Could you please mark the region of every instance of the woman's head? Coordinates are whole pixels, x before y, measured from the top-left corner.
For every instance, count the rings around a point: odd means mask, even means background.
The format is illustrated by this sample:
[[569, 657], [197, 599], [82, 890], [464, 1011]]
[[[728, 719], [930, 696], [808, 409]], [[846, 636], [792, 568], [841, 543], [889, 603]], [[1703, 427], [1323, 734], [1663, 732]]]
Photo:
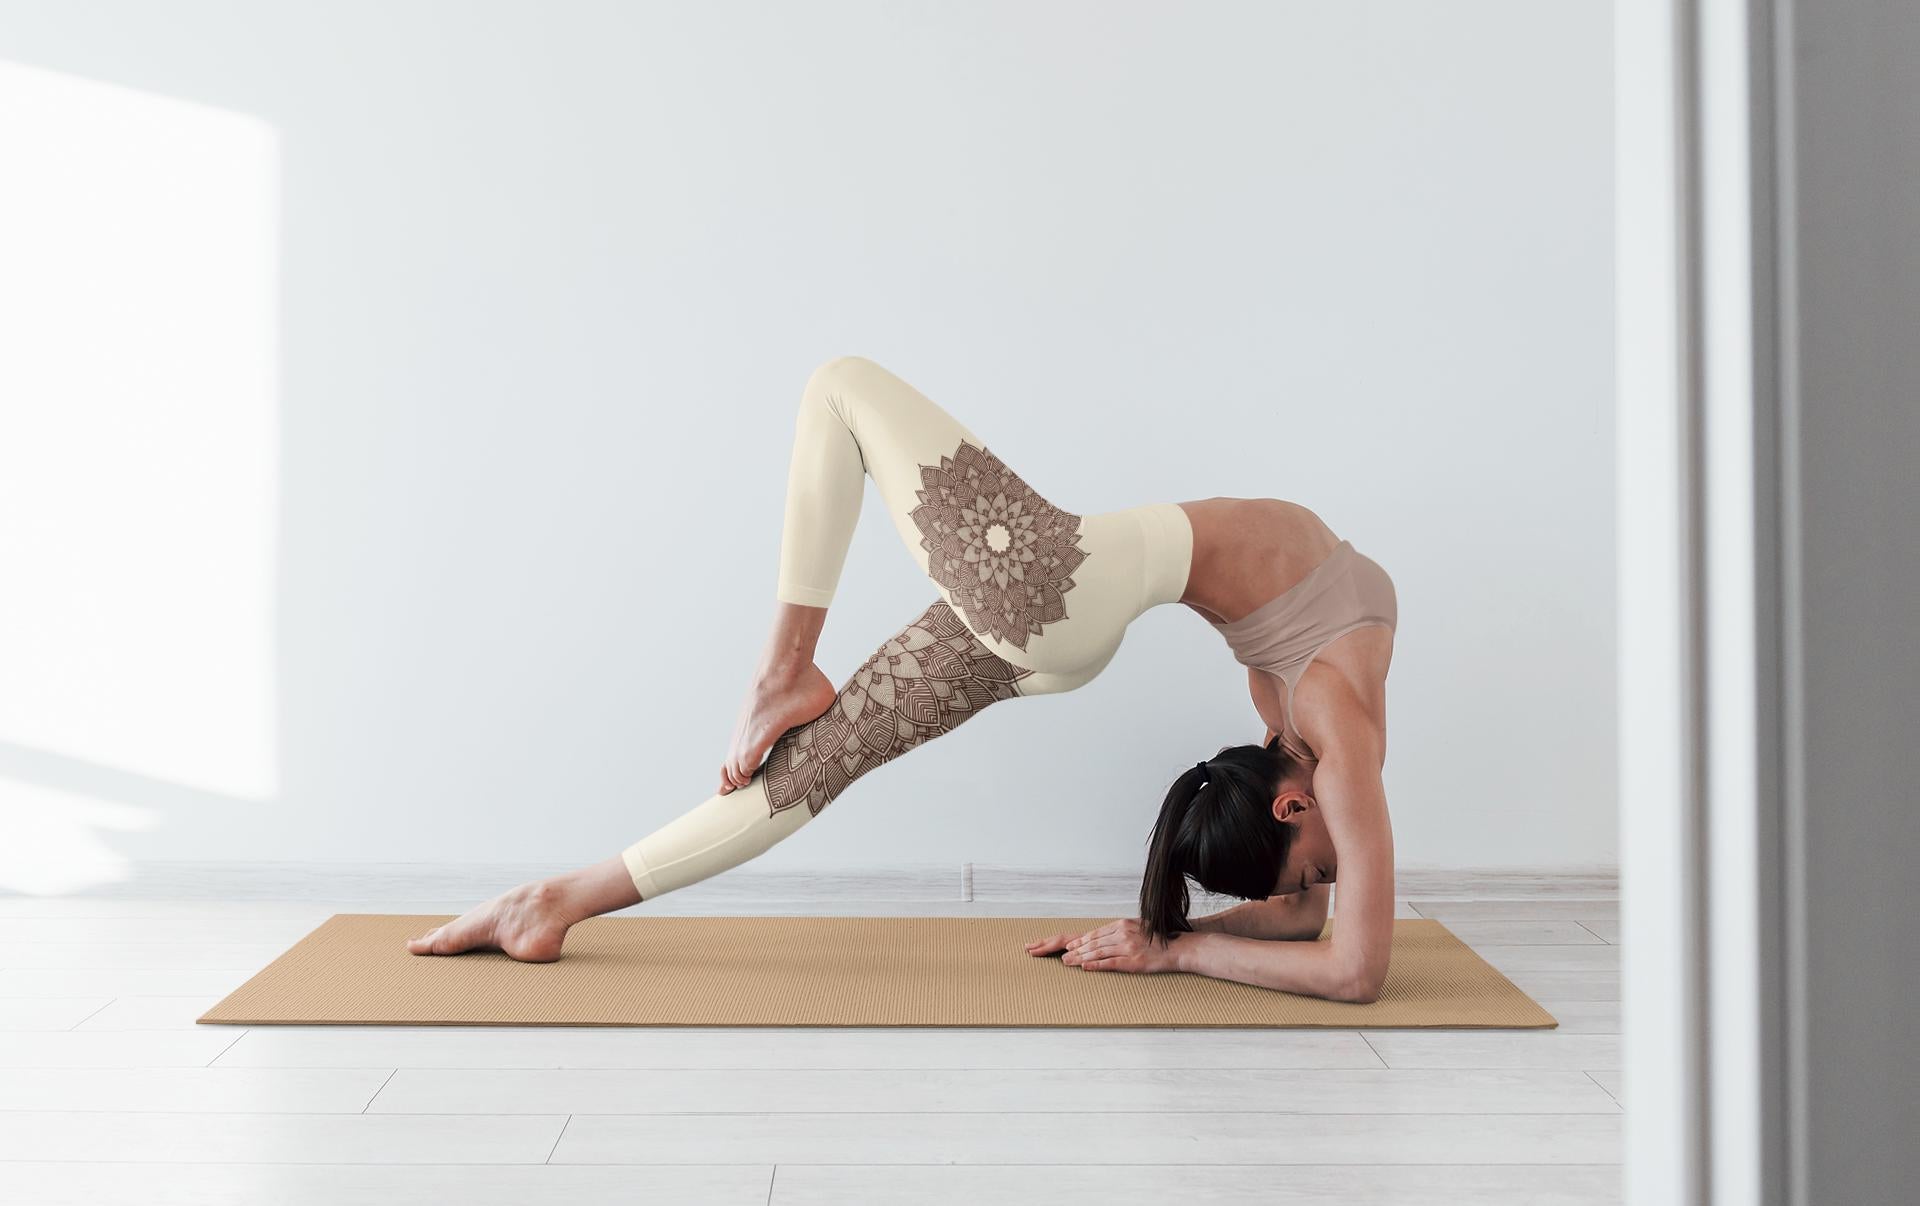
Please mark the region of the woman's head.
[[1248, 899], [1289, 894], [1334, 877], [1332, 845], [1310, 793], [1311, 772], [1274, 742], [1227, 747], [1181, 774], [1169, 788], [1152, 832], [1140, 900], [1140, 921], [1149, 937], [1165, 938], [1190, 929], [1188, 877], [1209, 892]]

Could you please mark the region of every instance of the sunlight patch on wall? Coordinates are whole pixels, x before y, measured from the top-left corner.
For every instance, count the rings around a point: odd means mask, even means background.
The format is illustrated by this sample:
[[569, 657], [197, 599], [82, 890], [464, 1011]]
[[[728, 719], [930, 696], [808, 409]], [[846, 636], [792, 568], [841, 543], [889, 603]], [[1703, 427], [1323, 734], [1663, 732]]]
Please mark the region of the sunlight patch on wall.
[[[274, 129], [256, 118], [29, 67], [0, 63], [0, 396], [0, 741], [231, 796], [264, 799], [277, 791], [274, 628], [278, 473], [277, 359], [278, 153]], [[92, 822], [120, 828], [134, 820], [114, 804], [7, 783], [7, 846], [18, 852], [21, 832], [58, 842], [52, 853], [103, 870], [83, 831]], [[31, 807], [57, 803], [59, 816], [36, 830]]]

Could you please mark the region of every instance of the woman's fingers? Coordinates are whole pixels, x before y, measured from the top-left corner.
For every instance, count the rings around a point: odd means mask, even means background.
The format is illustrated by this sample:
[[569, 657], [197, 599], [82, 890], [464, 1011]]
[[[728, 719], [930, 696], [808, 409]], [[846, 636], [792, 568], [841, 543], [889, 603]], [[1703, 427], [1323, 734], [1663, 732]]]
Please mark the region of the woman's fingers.
[[1112, 938], [1106, 926], [1086, 933], [1075, 940], [1075, 949], [1084, 955], [1089, 951], [1104, 945]]
[[1084, 932], [1072, 938], [1066, 946], [1066, 961], [1071, 965], [1077, 965], [1089, 955], [1107, 935], [1112, 923], [1108, 925]]
[[1070, 966], [1091, 967], [1096, 970], [1105, 969], [1127, 970], [1122, 966], [1116, 966], [1113, 960], [1131, 958], [1135, 951], [1136, 922], [1129, 919], [1119, 919], [1076, 935], [1060, 935], [1045, 941], [1061, 944], [1055, 948], [1064, 951], [1063, 962]]
[[1063, 933], [1035, 940], [1027, 944], [1027, 949], [1030, 954], [1043, 955], [1058, 953], [1066, 949], [1073, 936]]
[[1087, 962], [1100, 956], [1103, 948], [1092, 944], [1082, 944], [1067, 952], [1063, 960], [1070, 965], [1084, 966]]

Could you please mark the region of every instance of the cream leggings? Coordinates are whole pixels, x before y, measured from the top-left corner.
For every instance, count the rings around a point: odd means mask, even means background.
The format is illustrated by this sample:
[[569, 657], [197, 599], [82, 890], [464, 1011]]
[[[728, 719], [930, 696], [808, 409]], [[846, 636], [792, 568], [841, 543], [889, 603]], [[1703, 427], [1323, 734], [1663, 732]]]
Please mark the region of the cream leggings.
[[856, 778], [957, 725], [998, 699], [1069, 691], [1090, 681], [1113, 657], [1130, 622], [1149, 607], [1178, 601], [1186, 587], [1193, 535], [1183, 510], [1168, 502], [1085, 516], [1065, 512], [1033, 490], [959, 421], [887, 369], [862, 357], [840, 357], [814, 371], [802, 395], [792, 451], [776, 595], [786, 602], [826, 608], [834, 597], [869, 475], [916, 565], [937, 585], [940, 597], [857, 668], [824, 714], [781, 735], [748, 786], [709, 800], [626, 849], [623, 859], [643, 900], [705, 879], [760, 854], [815, 816]]

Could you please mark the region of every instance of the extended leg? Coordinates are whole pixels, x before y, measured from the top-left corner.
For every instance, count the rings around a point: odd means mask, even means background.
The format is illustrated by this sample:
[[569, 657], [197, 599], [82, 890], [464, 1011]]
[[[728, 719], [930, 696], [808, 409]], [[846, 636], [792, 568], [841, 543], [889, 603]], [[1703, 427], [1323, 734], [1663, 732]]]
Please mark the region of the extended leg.
[[743, 789], [716, 795], [608, 860], [552, 879], [521, 886], [408, 944], [415, 954], [454, 954], [473, 949], [501, 949], [519, 960], [550, 960], [559, 956], [565, 933], [572, 924], [708, 878], [758, 856], [807, 822], [858, 778], [960, 724], [994, 702], [1014, 696], [1032, 675], [990, 652], [944, 602], [937, 602], [885, 643], [855, 671], [822, 714], [780, 736], [764, 766]]

